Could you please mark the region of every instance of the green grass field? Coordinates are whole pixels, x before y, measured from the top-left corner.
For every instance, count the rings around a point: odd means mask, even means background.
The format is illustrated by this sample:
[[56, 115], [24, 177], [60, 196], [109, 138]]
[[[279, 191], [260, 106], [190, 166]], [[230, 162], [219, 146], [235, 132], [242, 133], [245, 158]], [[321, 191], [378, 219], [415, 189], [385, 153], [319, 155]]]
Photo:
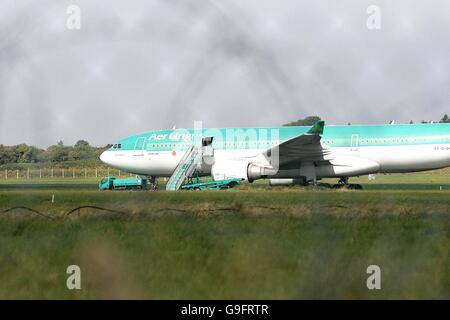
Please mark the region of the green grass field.
[[[150, 191], [97, 191], [96, 179], [36, 180], [0, 181], [0, 298], [90, 299], [95, 298], [208, 299], [303, 299], [307, 298], [336, 299], [416, 298], [423, 299], [450, 298], [450, 180], [447, 172], [441, 173], [382, 176], [370, 181], [363, 177], [351, 181], [365, 184], [365, 191], [331, 190], [295, 187], [269, 188], [264, 183], [225, 191], [180, 192]], [[381, 267], [382, 290], [368, 290], [366, 286], [366, 268], [373, 263]], [[73, 264], [80, 265], [82, 290], [66, 289], [66, 267]], [[22, 209], [3, 212], [15, 207], [29, 207], [41, 213], [46, 217]], [[86, 208], [67, 213], [80, 206], [96, 206], [114, 211]]]

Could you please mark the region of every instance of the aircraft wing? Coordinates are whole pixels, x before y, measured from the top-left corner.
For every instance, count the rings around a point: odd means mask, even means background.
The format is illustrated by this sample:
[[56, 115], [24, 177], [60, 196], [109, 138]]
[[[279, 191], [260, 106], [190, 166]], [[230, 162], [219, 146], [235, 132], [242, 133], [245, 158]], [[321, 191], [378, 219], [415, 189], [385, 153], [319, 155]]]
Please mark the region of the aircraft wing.
[[304, 161], [321, 162], [326, 161], [331, 159], [331, 150], [320, 143], [324, 128], [325, 121], [317, 121], [308, 132], [288, 140], [263, 152], [263, 155], [268, 159], [270, 159], [271, 164], [274, 165], [274, 161], [278, 161], [278, 167], [281, 169], [286, 169], [292, 166], [294, 168], [298, 168], [299, 164]]

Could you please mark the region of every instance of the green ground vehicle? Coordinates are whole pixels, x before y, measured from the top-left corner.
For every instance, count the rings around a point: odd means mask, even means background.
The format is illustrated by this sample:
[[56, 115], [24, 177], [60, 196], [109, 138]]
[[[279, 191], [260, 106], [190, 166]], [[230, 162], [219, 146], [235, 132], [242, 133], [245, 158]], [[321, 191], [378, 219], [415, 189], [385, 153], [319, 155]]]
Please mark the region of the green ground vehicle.
[[99, 185], [99, 189], [102, 190], [119, 190], [142, 189], [146, 189], [147, 185], [147, 179], [141, 178], [128, 178], [120, 179], [113, 177], [105, 177], [100, 181]]
[[238, 185], [239, 181], [244, 180], [240, 178], [234, 178], [232, 179], [219, 180], [215, 181], [203, 182], [192, 183], [181, 186], [181, 189], [188, 190], [212, 190], [227, 189], [232, 188]]

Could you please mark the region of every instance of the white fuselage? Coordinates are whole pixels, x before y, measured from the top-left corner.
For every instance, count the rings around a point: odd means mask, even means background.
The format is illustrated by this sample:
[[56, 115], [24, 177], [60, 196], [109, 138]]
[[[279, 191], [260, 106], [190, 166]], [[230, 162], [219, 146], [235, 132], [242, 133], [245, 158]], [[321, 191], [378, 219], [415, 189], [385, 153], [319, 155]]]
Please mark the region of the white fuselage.
[[[331, 148], [333, 156], [349, 156], [356, 165], [359, 158], [365, 160], [371, 160], [379, 165], [377, 168], [369, 169], [364, 172], [357, 171], [353, 174], [348, 174], [347, 176], [376, 173], [380, 172], [387, 173], [396, 173], [431, 170], [450, 166], [450, 144], [425, 144], [420, 145], [378, 146], [356, 147], [357, 148], [341, 147]], [[133, 150], [105, 151], [101, 157], [102, 161], [116, 168], [129, 172], [142, 175], [169, 177], [177, 166], [185, 151], [144, 151], [137, 152]], [[267, 149], [238, 149], [228, 150], [214, 150], [214, 157], [215, 161], [251, 158], [255, 157]], [[285, 172], [281, 172], [276, 176], [285, 178], [289, 177], [294, 178], [298, 177], [299, 173], [297, 170], [293, 169]], [[321, 178], [339, 176], [328, 172], [323, 173], [319, 170], [316, 177]]]

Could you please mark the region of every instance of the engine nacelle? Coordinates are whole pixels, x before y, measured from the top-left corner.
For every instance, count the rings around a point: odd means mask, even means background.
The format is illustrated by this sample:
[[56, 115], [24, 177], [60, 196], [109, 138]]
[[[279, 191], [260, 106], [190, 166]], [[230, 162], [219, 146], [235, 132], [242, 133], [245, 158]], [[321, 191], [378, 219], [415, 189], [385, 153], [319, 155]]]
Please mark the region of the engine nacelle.
[[265, 178], [269, 175], [272, 175], [276, 174], [276, 170], [271, 168], [261, 166], [254, 164], [247, 160], [223, 160], [221, 161], [216, 161], [213, 165], [211, 169], [211, 174], [214, 180], [222, 180], [236, 178], [244, 179], [245, 181], [252, 182], [258, 179]]
[[272, 186], [284, 186], [301, 185], [305, 185], [306, 183], [306, 179], [304, 178], [282, 178], [278, 179], [269, 179], [269, 185]]

